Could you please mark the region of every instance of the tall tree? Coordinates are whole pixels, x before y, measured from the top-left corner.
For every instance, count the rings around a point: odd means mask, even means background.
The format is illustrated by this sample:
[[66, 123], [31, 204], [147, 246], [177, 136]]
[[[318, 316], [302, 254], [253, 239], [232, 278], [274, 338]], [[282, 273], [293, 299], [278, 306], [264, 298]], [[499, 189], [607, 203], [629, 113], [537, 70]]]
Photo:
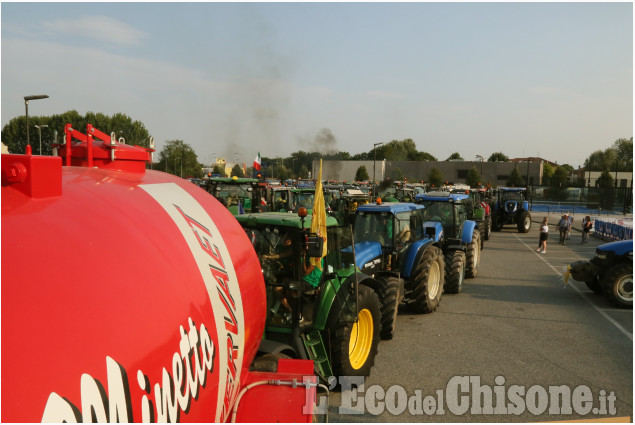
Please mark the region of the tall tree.
[[428, 183], [434, 186], [440, 186], [443, 182], [443, 175], [439, 168], [437, 167], [433, 167], [430, 171], [428, 175]]
[[552, 177], [553, 177], [555, 170], [555, 168], [550, 164], [545, 162], [544, 164], [543, 162], [543, 177], [542, 184], [545, 185], [550, 185]]
[[226, 177], [225, 168], [222, 166], [218, 164], [215, 164], [212, 172], [214, 174], [218, 174], [222, 177]]
[[473, 188], [478, 187], [481, 181], [481, 176], [476, 167], [472, 167], [468, 172], [466, 178], [466, 183], [471, 187]]
[[[87, 112], [85, 116], [80, 115], [77, 111], [72, 110], [63, 113], [49, 116], [29, 116], [29, 140], [32, 147], [38, 145], [38, 149], [34, 149], [35, 153], [39, 148], [39, 135], [34, 125], [47, 125], [48, 127], [42, 130], [42, 155], [52, 155], [51, 143], [55, 143], [54, 136], [57, 131], [57, 141], [62, 142], [64, 135], [64, 128], [68, 122], [73, 128], [85, 134], [88, 122], [102, 132], [109, 134], [114, 131], [117, 138], [124, 137], [127, 144], [149, 147], [149, 132], [140, 121], [134, 121], [128, 116], [122, 113], [117, 113], [111, 116], [100, 113]], [[26, 116], [19, 116], [9, 121], [3, 128], [0, 136], [9, 149], [10, 153], [24, 153], [26, 145]]]
[[513, 171], [511, 173], [506, 183], [508, 186], [515, 187], [519, 187], [523, 186], [525, 180], [524, 179], [520, 172], [519, 173], [518, 167], [515, 167]]
[[358, 168], [356, 172], [355, 179], [357, 181], [365, 181], [369, 180], [369, 176], [365, 166], [363, 165]]
[[458, 152], [454, 152], [456, 153], [453, 153], [448, 157], [446, 161], [455, 160], [464, 160]]
[[490, 155], [490, 156], [487, 161], [490, 162], [505, 162], [509, 160], [509, 158], [504, 154], [500, 152], [495, 152]]
[[231, 173], [231, 177], [237, 177], [241, 178], [244, 177], [244, 173], [242, 168], [241, 168], [239, 164], [235, 164], [232, 168]]
[[170, 140], [165, 143], [159, 154], [159, 164], [158, 169], [184, 178], [191, 177], [200, 177], [202, 168], [202, 164], [198, 163], [197, 157], [192, 147], [180, 140]]

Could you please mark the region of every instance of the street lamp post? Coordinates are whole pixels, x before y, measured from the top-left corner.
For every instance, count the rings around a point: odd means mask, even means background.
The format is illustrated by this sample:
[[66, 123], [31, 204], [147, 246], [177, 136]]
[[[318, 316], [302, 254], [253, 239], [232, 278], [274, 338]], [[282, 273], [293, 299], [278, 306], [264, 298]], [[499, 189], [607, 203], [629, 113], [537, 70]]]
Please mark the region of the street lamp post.
[[481, 165], [481, 179], [482, 183], [484, 181], [483, 176], [483, 165], [484, 157], [480, 155], [476, 155], [476, 158], [479, 159], [480, 159]]
[[374, 155], [373, 164], [373, 197], [376, 197], [377, 193], [376, 188], [376, 147], [384, 144], [382, 143], [384, 142], [381, 142], [373, 144], [373, 157]]
[[48, 128], [48, 125], [33, 125], [38, 129], [39, 137], [39, 155], [42, 155], [42, 147], [41, 128]]
[[44, 99], [50, 97], [47, 95], [33, 95], [29, 96], [24, 96], [25, 105], [26, 125], [27, 145], [30, 145], [29, 134], [28, 113], [28, 104], [30, 100]]

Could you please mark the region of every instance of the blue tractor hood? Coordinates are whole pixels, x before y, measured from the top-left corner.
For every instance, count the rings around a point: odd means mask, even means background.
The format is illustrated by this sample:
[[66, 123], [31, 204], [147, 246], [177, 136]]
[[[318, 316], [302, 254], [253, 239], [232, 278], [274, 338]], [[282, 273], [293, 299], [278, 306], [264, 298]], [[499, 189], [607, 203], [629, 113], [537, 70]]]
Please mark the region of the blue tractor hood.
[[[356, 266], [363, 270], [364, 265], [368, 263], [376, 258], [381, 257], [382, 251], [382, 247], [379, 242], [369, 241], [365, 241], [361, 242], [355, 243]], [[351, 248], [346, 248], [347, 250]]]
[[633, 252], [633, 239], [627, 240], [612, 242], [601, 245], [596, 248], [596, 253], [605, 252], [611, 252], [618, 256], [626, 255]]

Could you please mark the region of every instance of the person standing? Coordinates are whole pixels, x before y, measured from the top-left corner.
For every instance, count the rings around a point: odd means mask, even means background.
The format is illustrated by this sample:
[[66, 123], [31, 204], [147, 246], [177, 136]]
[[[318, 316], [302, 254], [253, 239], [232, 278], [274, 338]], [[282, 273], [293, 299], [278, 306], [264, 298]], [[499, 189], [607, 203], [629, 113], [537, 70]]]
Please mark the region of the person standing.
[[560, 234], [559, 244], [560, 244], [565, 246], [567, 233], [570, 231], [570, 222], [568, 217], [568, 213], [565, 213], [561, 218], [557, 226], [558, 229]]
[[581, 244], [589, 243], [589, 235], [593, 225], [590, 216], [586, 216], [584, 220], [583, 219], [582, 230], [582, 240]]
[[542, 223], [540, 227], [540, 232], [539, 245], [537, 251], [536, 249], [537, 252], [546, 253], [546, 246], [548, 238], [548, 230], [549, 232], [548, 223], [548, 218], [544, 216]]
[[569, 226], [567, 231], [566, 238], [568, 240], [570, 240], [570, 234], [571, 228], [573, 224], [574, 220], [574, 217], [570, 215], [572, 214], [567, 213], [567, 218], [569, 222]]

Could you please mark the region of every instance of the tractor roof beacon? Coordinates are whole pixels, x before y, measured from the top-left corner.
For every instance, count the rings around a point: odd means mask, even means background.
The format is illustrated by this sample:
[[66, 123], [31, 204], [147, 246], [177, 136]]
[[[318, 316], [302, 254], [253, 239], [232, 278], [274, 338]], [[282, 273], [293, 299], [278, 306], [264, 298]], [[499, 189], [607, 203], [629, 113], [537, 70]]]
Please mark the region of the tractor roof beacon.
[[324, 239], [309, 232], [308, 226], [311, 220], [305, 209], [300, 209], [298, 215], [278, 212], [252, 214], [236, 216], [251, 241], [260, 260], [264, 276], [267, 295], [267, 313], [265, 335], [258, 351], [272, 355], [313, 360], [317, 374], [325, 381], [332, 376], [368, 376], [373, 365], [379, 341], [381, 306], [375, 289], [380, 285], [369, 276], [360, 273], [356, 267], [350, 226], [341, 228], [333, 217], [327, 217], [327, 254], [322, 263], [323, 271], [317, 287], [309, 285], [303, 280], [304, 272], [303, 265], [308, 257], [320, 257]]
[[389, 339], [393, 337], [398, 306], [402, 302], [415, 311], [421, 313], [429, 313], [435, 311], [439, 304], [443, 290], [444, 274], [444, 263], [439, 244], [443, 237], [443, 231], [439, 223], [426, 223], [423, 206], [412, 203], [394, 203], [372, 203], [359, 206], [356, 212], [354, 232], [356, 242], [357, 264], [363, 272], [374, 276], [377, 281], [381, 282], [382, 320], [382, 338]]
[[416, 195], [416, 202], [425, 206], [424, 215], [427, 220], [440, 223], [444, 231], [445, 236], [440, 245], [441, 245], [445, 258], [445, 282], [444, 291], [451, 293], [461, 293], [463, 282], [465, 277], [470, 278], [476, 277], [480, 263], [481, 249], [481, 235], [474, 220], [467, 220], [467, 202], [469, 198], [467, 194], [452, 194], [448, 192], [430, 192]]
[[531, 216], [529, 210], [529, 203], [527, 199], [527, 190], [524, 188], [514, 188], [500, 187], [497, 192], [497, 199], [492, 208], [492, 230], [499, 231], [507, 224], [515, 224], [519, 233], [528, 233], [531, 227]]

